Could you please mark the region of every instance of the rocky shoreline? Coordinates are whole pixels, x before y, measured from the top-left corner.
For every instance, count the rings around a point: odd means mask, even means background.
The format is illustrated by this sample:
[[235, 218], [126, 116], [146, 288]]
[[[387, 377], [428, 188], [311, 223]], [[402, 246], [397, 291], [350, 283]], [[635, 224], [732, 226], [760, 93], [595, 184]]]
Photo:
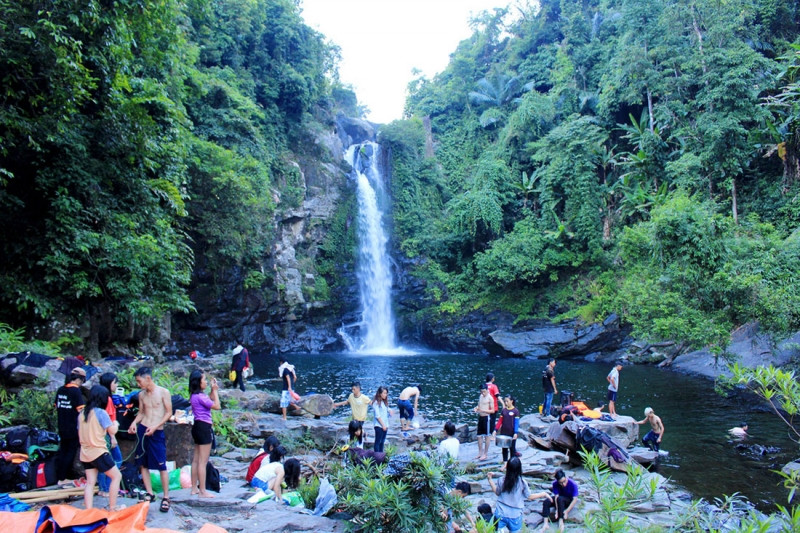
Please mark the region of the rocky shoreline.
[[[276, 435], [281, 441], [291, 443], [307, 474], [324, 470], [325, 462], [341, 460], [331, 451], [346, 440], [346, 419], [334, 416], [316, 419], [309, 415], [291, 416], [286, 422], [279, 417], [278, 394], [267, 391], [253, 389], [252, 384], [245, 393], [236, 389], [222, 389], [221, 396], [224, 411], [236, 419], [236, 428], [248, 435], [251, 444], [243, 449], [224, 444], [211, 460], [227, 480], [216, 499], [203, 501], [191, 496], [188, 489], [171, 491], [172, 510], [166, 514], [150, 508], [147, 525], [182, 531], [196, 531], [207, 521], [231, 531], [344, 531], [345, 524], [338, 520], [302, 514], [291, 508], [271, 502], [250, 505], [246, 500], [253, 492], [243, 479], [248, 465], [265, 436]], [[536, 415], [522, 417], [518, 451], [522, 453], [523, 472], [533, 492], [548, 489], [555, 469], [562, 468], [581, 485], [581, 500], [567, 524], [567, 530], [581, 531], [587, 514], [600, 510], [599, 496], [590, 489], [590, 473], [578, 464], [575, 457], [556, 451], [540, 450], [533, 446], [533, 436], [545, 437], [549, 424]], [[631, 504], [626, 514], [631, 527], [661, 525], [667, 527], [685, 514], [692, 504], [691, 495], [658, 474], [648, 472], [643, 479], [656, 488], [651, 496]], [[478, 504], [485, 502], [494, 507], [495, 497], [490, 491], [486, 478], [487, 471], [500, 472], [500, 448], [491, 446], [489, 460], [476, 464], [477, 446], [473, 429], [463, 423], [457, 429], [457, 437], [462, 442], [459, 463], [466, 473], [462, 479], [470, 483], [474, 493], [469, 497], [473, 516]], [[432, 449], [441, 437], [442, 421], [426, 421], [406, 437], [396, 427], [390, 428], [387, 443], [399, 452]], [[223, 380], [229, 363], [227, 354], [193, 360], [183, 359], [165, 362], [177, 380], [187, 380], [192, 369], [199, 368]], [[169, 459], [183, 464], [191, 456], [191, 441], [184, 425], [168, 424], [168, 437], [172, 432], [175, 445], [169, 445]], [[625, 448], [638, 440], [639, 428], [630, 417], [622, 417], [604, 429]], [[20, 384], [50, 375], [47, 391], [63, 383], [63, 376], [45, 366], [44, 370], [15, 368], [17, 378], [28, 376]], [[123, 367], [152, 365], [153, 361], [126, 362], [98, 361], [98, 375], [105, 371], [119, 372]], [[525, 521], [531, 529], [541, 522], [539, 502], [530, 502], [526, 504]], [[616, 484], [624, 483], [627, 474], [611, 472], [611, 478]], [[372, 429], [367, 429], [368, 441], [372, 440]], [[96, 505], [101, 506], [106, 502], [98, 497]], [[137, 502], [123, 499], [122, 503], [131, 505]]]

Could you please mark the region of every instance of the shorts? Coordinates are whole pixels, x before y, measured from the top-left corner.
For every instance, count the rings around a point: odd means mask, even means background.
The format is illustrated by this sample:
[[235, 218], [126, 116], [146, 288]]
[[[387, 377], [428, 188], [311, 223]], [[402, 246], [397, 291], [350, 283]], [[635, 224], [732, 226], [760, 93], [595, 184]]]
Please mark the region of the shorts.
[[292, 397], [291, 399], [290, 391], [284, 389], [281, 393], [281, 397], [279, 406], [282, 408], [288, 408], [291, 403]]
[[166, 440], [163, 430], [157, 430], [149, 437], [143, 436], [148, 427], [141, 424], [137, 425], [137, 443], [135, 451], [135, 463], [137, 467], [143, 467], [151, 470], [166, 471]]
[[478, 417], [477, 436], [491, 435], [490, 424], [490, 416], [480, 416]]
[[513, 533], [521, 530], [523, 525], [523, 519], [521, 515], [515, 518], [502, 517], [496, 514], [494, 517], [497, 521], [496, 526], [496, 531], [500, 531], [503, 527], [507, 528], [509, 532]]
[[204, 421], [195, 420], [193, 424], [191, 432], [195, 445], [210, 445], [212, 442], [212, 424]]
[[397, 404], [399, 411], [399, 418], [404, 419], [411, 420], [414, 416], [414, 409], [410, 401], [411, 400], [398, 400]]
[[608, 397], [607, 397], [609, 402], [616, 402], [617, 398], [617, 391], [614, 391], [608, 390]]
[[81, 461], [81, 463], [85, 469], [96, 469], [100, 472], [103, 473], [107, 472], [116, 467], [116, 463], [108, 452], [106, 452], [94, 460], [87, 462]]

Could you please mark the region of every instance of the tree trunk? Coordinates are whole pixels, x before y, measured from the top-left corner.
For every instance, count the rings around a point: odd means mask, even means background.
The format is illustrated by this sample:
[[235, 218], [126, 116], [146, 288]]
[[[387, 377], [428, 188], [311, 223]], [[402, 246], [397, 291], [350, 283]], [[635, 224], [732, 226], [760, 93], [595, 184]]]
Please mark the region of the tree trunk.
[[732, 197], [732, 214], [734, 221], [734, 223], [738, 225], [738, 217], [737, 196], [737, 192], [736, 181], [735, 176], [732, 180], [732, 187], [731, 191]]
[[673, 354], [659, 364], [658, 367], [666, 367], [670, 366], [674, 361], [683, 351], [686, 347], [686, 342], [681, 342], [678, 346]]

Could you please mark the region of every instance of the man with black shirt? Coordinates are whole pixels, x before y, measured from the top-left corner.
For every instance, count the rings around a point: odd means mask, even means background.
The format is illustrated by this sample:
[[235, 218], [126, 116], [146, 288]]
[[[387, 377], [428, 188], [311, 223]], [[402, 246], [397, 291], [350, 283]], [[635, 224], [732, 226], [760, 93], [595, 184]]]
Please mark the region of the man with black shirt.
[[551, 416], [551, 407], [554, 394], [557, 394], [557, 387], [555, 381], [554, 369], [556, 362], [554, 358], [550, 358], [547, 365], [543, 371], [542, 378], [542, 382], [544, 393], [544, 401], [541, 415], [543, 418]]
[[77, 424], [77, 419], [85, 404], [84, 396], [80, 388], [86, 380], [86, 374], [83, 368], [77, 367], [71, 371], [64, 385], [56, 391], [55, 406], [57, 411], [58, 429], [60, 440], [56, 464], [57, 477], [59, 485], [69, 483], [68, 479], [71, 472], [75, 456], [80, 446]]

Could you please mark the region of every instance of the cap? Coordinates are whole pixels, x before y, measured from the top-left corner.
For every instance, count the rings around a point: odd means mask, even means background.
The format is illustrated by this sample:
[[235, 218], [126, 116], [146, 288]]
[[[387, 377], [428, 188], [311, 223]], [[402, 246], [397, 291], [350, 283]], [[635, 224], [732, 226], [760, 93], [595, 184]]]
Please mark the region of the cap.
[[72, 375], [80, 375], [80, 376], [85, 378], [86, 377], [86, 373], [84, 369], [80, 367], [75, 367], [71, 372]]

